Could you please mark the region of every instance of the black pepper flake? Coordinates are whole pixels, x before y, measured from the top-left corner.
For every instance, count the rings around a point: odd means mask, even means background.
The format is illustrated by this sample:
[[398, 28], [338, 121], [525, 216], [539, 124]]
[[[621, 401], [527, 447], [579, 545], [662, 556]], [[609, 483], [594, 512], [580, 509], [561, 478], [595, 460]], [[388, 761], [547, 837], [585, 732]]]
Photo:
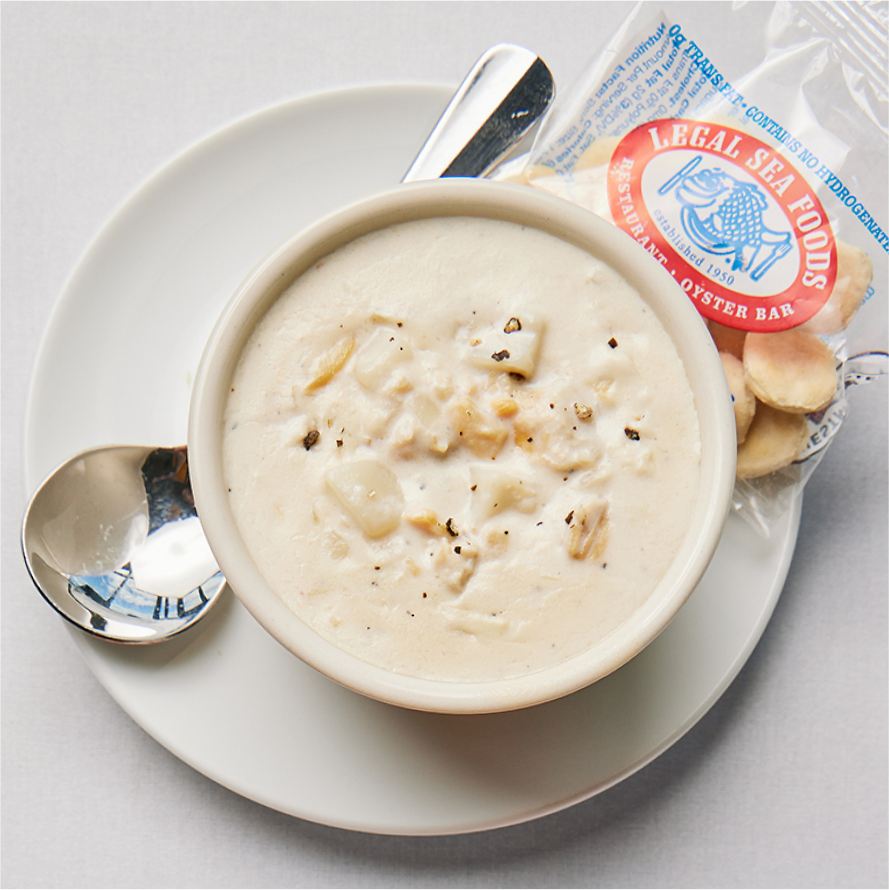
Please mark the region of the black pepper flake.
[[459, 532], [453, 522], [453, 518], [448, 518], [445, 524], [445, 527], [450, 536], [455, 537], [459, 535]]
[[339, 448], [343, 447], [344, 443], [344, 439], [337, 439], [336, 442], [337, 447]]
[[307, 451], [311, 449], [318, 441], [320, 437], [320, 434], [318, 430], [310, 430], [301, 442]]
[[470, 490], [474, 492], [477, 488], [477, 484], [475, 484], [470, 487]]
[[509, 533], [509, 531], [508, 530], [504, 530], [504, 535], [508, 535]]
[[572, 510], [565, 518], [565, 523], [569, 525], [570, 525], [573, 519], [574, 515], [574, 511]]
[[538, 527], [542, 526], [543, 524], [542, 520], [541, 522], [540, 520], [537, 524]]
[[510, 354], [508, 350], [504, 349], [494, 353], [491, 356], [492, 359], [498, 363], [510, 358]]
[[459, 555], [460, 554], [462, 549], [461, 546], [458, 545], [453, 548], [455, 553]]
[[639, 432], [633, 429], [629, 428], [625, 428], [624, 432], [629, 439], [635, 441], [640, 441], [640, 436]]
[[427, 592], [424, 591], [422, 594], [423, 599], [424, 598], [427, 598], [428, 595]]
[[515, 317], [511, 317], [507, 323], [504, 328], [504, 333], [508, 334], [513, 332], [522, 331], [522, 326], [520, 320]]
[[397, 327], [401, 328], [402, 326], [403, 328], [403, 322], [397, 322]]
[[529, 443], [532, 443], [533, 441], [533, 437], [528, 437], [526, 441]]
[[613, 337], [611, 337], [608, 341], [608, 345], [613, 349], [617, 347], [618, 345], [618, 341]]
[[378, 566], [374, 566], [374, 570], [379, 571], [381, 570], [381, 566], [377, 565]]

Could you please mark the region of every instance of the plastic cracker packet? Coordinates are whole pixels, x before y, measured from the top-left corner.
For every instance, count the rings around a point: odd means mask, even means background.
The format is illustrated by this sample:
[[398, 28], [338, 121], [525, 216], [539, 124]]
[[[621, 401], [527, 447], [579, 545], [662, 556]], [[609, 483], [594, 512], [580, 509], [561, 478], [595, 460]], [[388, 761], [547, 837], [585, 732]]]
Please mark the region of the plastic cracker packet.
[[847, 409], [846, 388], [889, 372], [887, 357], [887, 192], [887, 7], [885, 3], [716, 3], [722, 39], [762, 45], [756, 64], [731, 80], [720, 65], [727, 48], [698, 42], [695, 20], [671, 22], [656, 4], [639, 3], [571, 88], [557, 98], [528, 152], [494, 172], [493, 178], [524, 182], [582, 205], [624, 230], [666, 267], [704, 315], [723, 361], [734, 399], [739, 443], [734, 508], [766, 536], [797, 495], [841, 425]]

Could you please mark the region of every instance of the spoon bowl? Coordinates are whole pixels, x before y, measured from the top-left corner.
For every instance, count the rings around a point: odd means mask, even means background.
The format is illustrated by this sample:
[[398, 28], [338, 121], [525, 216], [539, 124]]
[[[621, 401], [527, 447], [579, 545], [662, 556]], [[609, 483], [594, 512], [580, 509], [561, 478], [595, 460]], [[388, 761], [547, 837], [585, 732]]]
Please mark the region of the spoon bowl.
[[109, 446], [86, 451], [58, 467], [35, 492], [27, 508], [22, 528], [22, 547], [28, 571], [44, 598], [67, 620], [97, 636], [118, 642], [151, 643], [178, 634], [198, 621], [220, 596], [225, 582], [206, 541], [194, 507], [185, 447], [157, 448], [134, 446]]

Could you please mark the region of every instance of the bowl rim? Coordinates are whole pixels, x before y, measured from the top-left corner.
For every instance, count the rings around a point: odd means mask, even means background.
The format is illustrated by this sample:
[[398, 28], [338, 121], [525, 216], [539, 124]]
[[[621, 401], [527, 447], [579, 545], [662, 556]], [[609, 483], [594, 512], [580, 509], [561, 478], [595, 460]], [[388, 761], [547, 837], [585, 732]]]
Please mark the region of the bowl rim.
[[[639, 653], [662, 632], [695, 589], [717, 548], [731, 503], [735, 475], [736, 439], [731, 398], [719, 356], [700, 314], [673, 276], [629, 235], [577, 205], [521, 184], [455, 178], [405, 184], [355, 201], [324, 216], [284, 241], [252, 270], [229, 299], [210, 334], [196, 374], [190, 406], [188, 436], [189, 468], [197, 508], [208, 542], [235, 596], [270, 635], [304, 662], [347, 688], [384, 702], [418, 710], [458, 714], [489, 713], [527, 707], [564, 696], [608, 675]], [[621, 274], [651, 307], [677, 346], [692, 388], [701, 434], [701, 458], [698, 494], [689, 528], [674, 560], [648, 599], [632, 616], [592, 648], [556, 665], [524, 675], [491, 681], [445, 681], [407, 676], [369, 663], [338, 648], [300, 620], [268, 586], [242, 542], [225, 493], [222, 454], [222, 419], [234, 365], [253, 328], [280, 294], [306, 269], [336, 248], [364, 234], [401, 222], [443, 216], [474, 216], [511, 221], [544, 230], [593, 254]]]

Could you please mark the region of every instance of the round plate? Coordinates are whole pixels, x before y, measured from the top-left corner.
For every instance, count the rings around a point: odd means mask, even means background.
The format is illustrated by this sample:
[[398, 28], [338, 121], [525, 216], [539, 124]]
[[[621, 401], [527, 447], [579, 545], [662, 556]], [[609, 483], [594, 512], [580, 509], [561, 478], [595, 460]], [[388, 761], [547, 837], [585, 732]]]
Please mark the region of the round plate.
[[[341, 688], [298, 661], [264, 632], [229, 593], [199, 626], [166, 644], [126, 648], [70, 630], [88, 665], [120, 705], [157, 740], [192, 767], [245, 797], [294, 816], [342, 828], [393, 834], [448, 834], [505, 826], [554, 812], [614, 785], [658, 756], [701, 718], [735, 677], [759, 640], [781, 591], [795, 545], [800, 502], [765, 541], [734, 516], [730, 519], [714, 560], [701, 585], [668, 629], [638, 657], [603, 681], [559, 701], [514, 713], [466, 717], [417, 713], [374, 702]], [[447, 86], [389, 85], [345, 89], [311, 96], [265, 109], [218, 131], [165, 166], [120, 207], [80, 260], [52, 316], [36, 364], [26, 419], [26, 479], [32, 489], [53, 466], [81, 449], [109, 443], [172, 445], [185, 443], [190, 387], [203, 344], [223, 303], [257, 261], [284, 238], [325, 211], [398, 182], [453, 93]]]

